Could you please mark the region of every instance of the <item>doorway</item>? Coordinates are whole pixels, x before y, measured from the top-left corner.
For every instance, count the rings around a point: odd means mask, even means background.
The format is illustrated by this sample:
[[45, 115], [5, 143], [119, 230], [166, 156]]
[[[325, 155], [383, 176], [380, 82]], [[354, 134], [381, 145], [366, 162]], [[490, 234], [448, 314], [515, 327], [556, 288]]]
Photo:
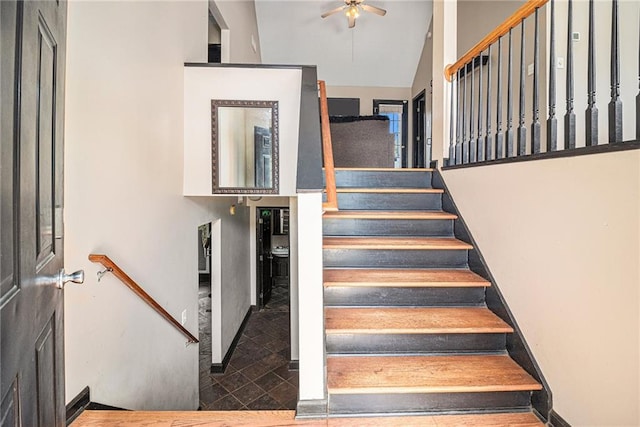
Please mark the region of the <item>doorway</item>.
[[412, 101], [413, 117], [413, 132], [414, 136], [413, 153], [413, 167], [418, 168], [430, 167], [432, 153], [431, 126], [431, 88], [427, 99], [426, 90], [421, 91]]
[[408, 109], [406, 100], [383, 100], [373, 99], [373, 113], [376, 115], [383, 115], [389, 118], [390, 133], [394, 135], [394, 168], [407, 168], [407, 162], [408, 126]]
[[289, 209], [276, 207], [258, 207], [256, 212], [257, 216], [256, 227], [256, 285], [257, 305], [258, 309], [264, 309], [271, 300], [275, 288], [279, 298], [286, 294], [288, 306], [289, 280]]
[[[256, 207], [256, 270], [261, 269], [256, 276], [256, 305], [251, 313], [223, 372], [211, 370], [211, 355], [205, 354], [210, 345], [205, 341], [208, 337], [201, 328], [200, 379], [200, 406], [202, 410], [272, 410], [283, 409], [294, 410], [297, 404], [298, 388], [298, 372], [291, 363], [291, 349], [288, 248], [289, 244], [289, 209], [278, 207]], [[213, 295], [200, 302], [200, 314], [209, 315], [204, 325], [213, 328], [213, 354], [216, 354], [216, 334], [221, 323], [216, 320], [219, 296], [217, 283], [221, 280], [218, 273], [221, 268], [218, 261], [220, 248], [218, 222], [214, 222], [211, 239], [212, 261], [211, 270]], [[205, 308], [213, 301], [213, 313], [208, 313]], [[208, 296], [205, 290], [200, 289], [199, 296]], [[260, 285], [260, 277], [266, 278]]]
[[424, 90], [413, 99], [413, 119], [414, 135], [415, 135], [413, 147], [413, 166], [417, 168], [424, 168], [426, 163], [425, 150], [426, 152], [426, 139], [425, 118], [426, 101], [425, 90]]

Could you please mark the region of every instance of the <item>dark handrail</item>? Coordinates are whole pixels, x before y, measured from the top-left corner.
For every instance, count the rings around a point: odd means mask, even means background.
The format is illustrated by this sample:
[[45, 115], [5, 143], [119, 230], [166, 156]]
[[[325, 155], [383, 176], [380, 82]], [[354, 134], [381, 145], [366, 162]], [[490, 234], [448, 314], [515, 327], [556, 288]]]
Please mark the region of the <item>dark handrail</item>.
[[188, 338], [188, 343], [197, 343], [200, 341], [194, 336], [175, 319], [119, 267], [107, 256], [103, 254], [90, 254], [88, 258], [90, 261], [101, 264], [111, 272], [146, 303], [151, 307], [166, 320], [170, 323], [184, 335]]

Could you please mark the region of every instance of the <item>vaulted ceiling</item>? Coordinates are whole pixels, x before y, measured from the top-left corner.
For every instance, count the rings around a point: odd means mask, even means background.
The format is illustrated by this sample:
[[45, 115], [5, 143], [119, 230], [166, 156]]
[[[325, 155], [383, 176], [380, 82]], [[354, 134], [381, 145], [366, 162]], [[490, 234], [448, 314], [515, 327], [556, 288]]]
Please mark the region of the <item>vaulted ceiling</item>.
[[344, 0], [255, 0], [262, 58], [263, 63], [318, 65], [318, 78], [326, 81], [329, 86], [411, 87], [422, 50], [432, 12], [432, 0], [365, 0], [370, 4], [387, 10], [386, 16], [382, 17], [369, 13], [362, 13], [357, 19], [355, 28], [349, 30], [347, 19], [342, 12], [323, 19], [319, 18], [321, 14], [344, 4]]

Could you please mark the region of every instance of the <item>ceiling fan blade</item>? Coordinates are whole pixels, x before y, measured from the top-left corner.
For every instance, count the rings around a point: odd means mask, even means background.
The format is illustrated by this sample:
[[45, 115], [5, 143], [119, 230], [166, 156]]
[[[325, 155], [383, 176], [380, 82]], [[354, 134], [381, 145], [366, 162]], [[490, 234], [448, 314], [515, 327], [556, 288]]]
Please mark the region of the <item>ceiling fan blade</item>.
[[363, 10], [376, 14], [380, 16], [385, 16], [386, 14], [386, 10], [373, 6], [365, 4], [360, 4], [360, 6]]
[[355, 26], [356, 21], [355, 16], [351, 15], [348, 16], [349, 28], [354, 28]]
[[339, 12], [343, 10], [346, 6], [341, 6], [334, 9], [324, 13], [321, 16], [321, 18], [325, 18]]

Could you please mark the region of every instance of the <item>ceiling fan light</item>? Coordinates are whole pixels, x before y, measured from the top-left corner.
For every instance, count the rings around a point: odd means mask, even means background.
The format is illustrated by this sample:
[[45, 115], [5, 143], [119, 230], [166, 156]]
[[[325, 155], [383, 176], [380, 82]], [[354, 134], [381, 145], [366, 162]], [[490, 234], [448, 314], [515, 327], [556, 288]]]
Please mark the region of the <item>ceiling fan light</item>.
[[359, 17], [359, 11], [357, 6], [355, 5], [351, 5], [346, 9], [345, 14], [347, 17], [351, 17], [355, 18]]

